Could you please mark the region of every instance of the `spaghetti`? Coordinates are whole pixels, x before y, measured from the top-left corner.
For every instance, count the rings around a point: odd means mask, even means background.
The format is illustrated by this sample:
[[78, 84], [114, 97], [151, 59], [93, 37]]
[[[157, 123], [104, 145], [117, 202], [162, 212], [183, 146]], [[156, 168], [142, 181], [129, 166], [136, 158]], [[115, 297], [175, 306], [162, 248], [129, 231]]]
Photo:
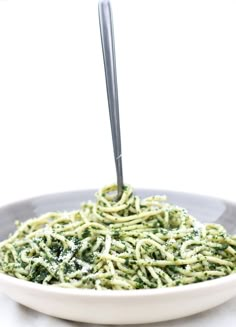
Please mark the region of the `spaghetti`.
[[154, 196], [143, 199], [133, 194], [132, 187], [124, 187], [122, 198], [116, 203], [114, 193], [117, 185], [111, 185], [100, 190], [96, 195], [96, 203], [89, 202], [83, 203], [78, 211], [59, 213], [55, 212], [45, 214], [37, 218], [30, 219], [22, 223], [18, 222], [16, 232], [0, 244], [0, 272], [22, 279], [38, 283], [54, 285], [64, 287], [86, 288], [101, 290], [105, 289], [122, 290], [169, 287], [188, 284], [213, 279], [236, 272], [236, 236], [230, 236], [221, 225], [213, 224], [201, 224], [184, 209], [167, 203], [164, 196]]

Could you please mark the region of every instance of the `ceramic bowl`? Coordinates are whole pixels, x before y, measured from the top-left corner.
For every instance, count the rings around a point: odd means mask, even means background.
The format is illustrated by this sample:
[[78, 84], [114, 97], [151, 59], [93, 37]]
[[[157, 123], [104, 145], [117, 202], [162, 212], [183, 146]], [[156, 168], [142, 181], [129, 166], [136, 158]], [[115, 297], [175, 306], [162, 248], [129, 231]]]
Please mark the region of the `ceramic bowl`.
[[[74, 289], [67, 289], [32, 283], [2, 274], [0, 274], [0, 290], [14, 300], [26, 306], [43, 313], [57, 317], [70, 320], [102, 324], [141, 324], [174, 319], [191, 315], [209, 309], [226, 301], [236, 295], [236, 274], [212, 280], [189, 285], [160, 289], [119, 291], [113, 290], [100, 291], [96, 290]], [[81, 202], [94, 199], [95, 190], [78, 191], [54, 194], [37, 197], [8, 205], [0, 209], [0, 240], [4, 239], [15, 229], [14, 220], [24, 220], [51, 211], [75, 210], [79, 208]], [[158, 194], [166, 194], [169, 202], [186, 208], [191, 214], [203, 222], [215, 222], [224, 225], [230, 233], [236, 233], [236, 205], [223, 200], [199, 195], [159, 190], [149, 190], [139, 189], [135, 192], [143, 197]]]

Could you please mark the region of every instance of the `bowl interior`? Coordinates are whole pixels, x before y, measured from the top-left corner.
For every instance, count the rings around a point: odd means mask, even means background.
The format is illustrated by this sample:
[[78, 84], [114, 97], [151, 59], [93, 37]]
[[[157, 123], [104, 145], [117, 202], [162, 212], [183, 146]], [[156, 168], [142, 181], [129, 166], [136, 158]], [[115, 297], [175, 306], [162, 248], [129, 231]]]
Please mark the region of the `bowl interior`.
[[[10, 233], [15, 230], [15, 220], [23, 221], [30, 218], [35, 217], [47, 212], [54, 211], [67, 211], [79, 209], [81, 201], [82, 202], [90, 200], [95, 201], [95, 190], [83, 190], [79, 191], [75, 191], [45, 195], [17, 202], [0, 208], [0, 241], [8, 237]], [[227, 201], [215, 198], [199, 195], [186, 193], [161, 190], [145, 189], [135, 189], [135, 193], [143, 197], [159, 194], [162, 195], [167, 195], [169, 202], [185, 208], [195, 217], [202, 222], [214, 222], [222, 224], [231, 234], [236, 233], [236, 226], [235, 222], [236, 214], [236, 205]]]

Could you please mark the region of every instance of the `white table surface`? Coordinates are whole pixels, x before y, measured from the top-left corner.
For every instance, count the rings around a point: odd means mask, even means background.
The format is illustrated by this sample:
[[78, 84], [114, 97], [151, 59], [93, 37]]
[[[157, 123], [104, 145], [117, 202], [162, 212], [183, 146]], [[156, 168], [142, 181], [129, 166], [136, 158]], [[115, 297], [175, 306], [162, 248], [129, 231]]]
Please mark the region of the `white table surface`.
[[[27, 308], [16, 303], [4, 295], [0, 293], [0, 326], [9, 327], [72, 327], [99, 326], [99, 325], [71, 322], [47, 316]], [[236, 297], [226, 303], [215, 308], [199, 314], [182, 319], [172, 321], [156, 323], [147, 326], [154, 327], [219, 327], [223, 326], [232, 327], [236, 327]], [[144, 325], [139, 325], [140, 327], [148, 325], [142, 324]]]

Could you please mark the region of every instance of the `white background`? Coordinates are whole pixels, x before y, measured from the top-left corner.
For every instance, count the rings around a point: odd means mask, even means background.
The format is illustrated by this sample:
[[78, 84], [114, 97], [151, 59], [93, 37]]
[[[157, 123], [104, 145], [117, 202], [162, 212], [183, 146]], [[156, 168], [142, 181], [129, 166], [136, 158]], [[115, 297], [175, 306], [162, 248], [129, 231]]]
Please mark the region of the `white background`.
[[[112, 0], [113, 7], [119, 87], [124, 172], [125, 182], [137, 187], [172, 189], [218, 196], [236, 201], [236, 146], [235, 112], [236, 103], [236, 0], [228, 0]], [[115, 181], [114, 165], [97, 12], [97, 0], [0, 0], [0, 205], [40, 194], [86, 188], [98, 188]], [[3, 326], [7, 327], [19, 325], [32, 326], [32, 321], [38, 325], [63, 326], [69, 323], [42, 316], [17, 306], [14, 302], [1, 297]], [[223, 311], [226, 324], [231, 327], [235, 324], [231, 318], [235, 316], [234, 301], [202, 316], [201, 321], [209, 326], [217, 324]]]
[[[124, 171], [125, 182], [137, 187], [152, 187], [215, 195], [236, 200], [235, 112], [236, 104], [236, 1], [199, 0], [195, 1], [113, 0], [113, 11], [115, 28]], [[97, 0], [46, 0], [34, 1], [30, 0], [0, 1], [0, 204], [45, 193], [86, 188], [98, 188], [115, 181], [114, 165], [97, 12]]]

